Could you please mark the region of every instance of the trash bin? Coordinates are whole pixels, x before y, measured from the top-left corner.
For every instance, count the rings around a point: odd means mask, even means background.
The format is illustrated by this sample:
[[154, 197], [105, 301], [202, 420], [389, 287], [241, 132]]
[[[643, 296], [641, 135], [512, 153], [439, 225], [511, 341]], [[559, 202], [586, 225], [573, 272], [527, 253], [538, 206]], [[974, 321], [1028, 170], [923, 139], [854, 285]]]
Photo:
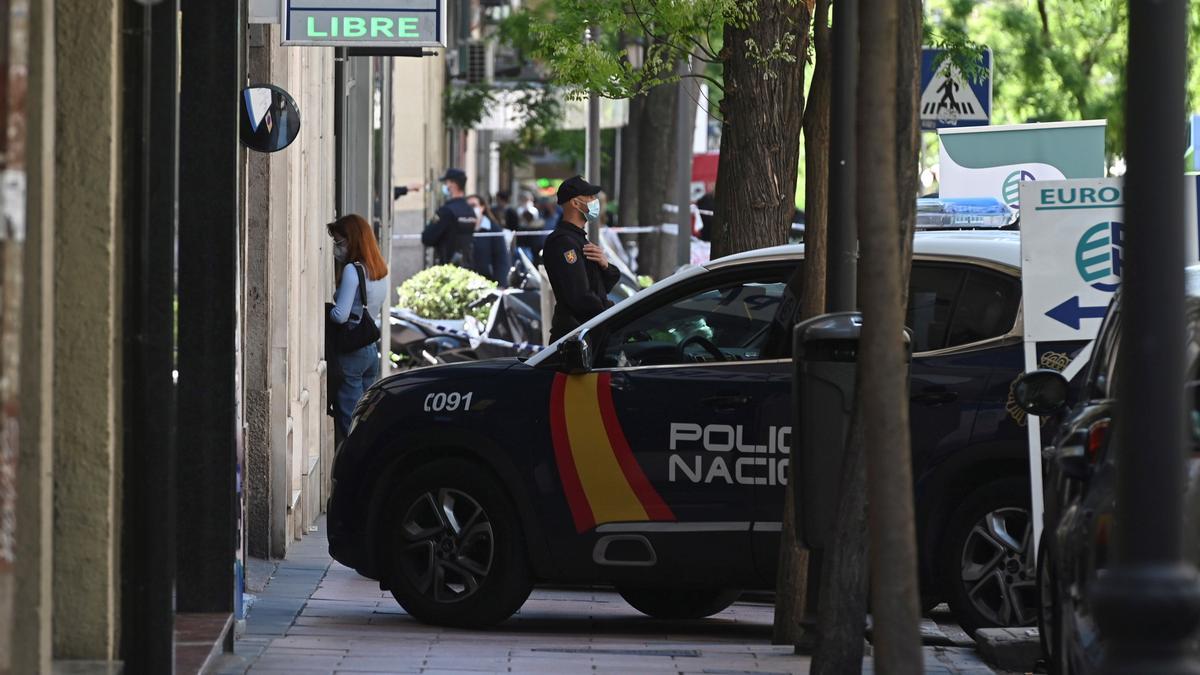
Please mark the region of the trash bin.
[[[824, 548], [831, 537], [839, 504], [844, 450], [854, 404], [858, 354], [863, 315], [859, 312], [842, 312], [819, 316], [795, 325], [793, 337], [794, 370], [793, 385], [794, 424], [790, 479], [795, 480], [793, 508], [797, 539], [805, 548], [817, 550]], [[902, 337], [909, 355], [911, 342], [906, 330]]]
[[794, 522], [798, 541], [808, 549], [823, 549], [831, 533], [837, 510], [843, 453], [855, 396], [856, 363], [863, 316], [858, 312], [842, 312], [818, 316], [798, 324], [794, 327], [793, 404], [795, 408], [790, 480], [794, 480]]

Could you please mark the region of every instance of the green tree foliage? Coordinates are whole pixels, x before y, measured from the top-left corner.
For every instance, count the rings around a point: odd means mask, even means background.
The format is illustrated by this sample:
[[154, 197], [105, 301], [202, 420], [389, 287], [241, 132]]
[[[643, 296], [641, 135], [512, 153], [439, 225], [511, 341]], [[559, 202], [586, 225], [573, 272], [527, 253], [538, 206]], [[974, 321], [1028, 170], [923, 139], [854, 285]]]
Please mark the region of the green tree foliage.
[[[1123, 155], [1125, 134], [1124, 103], [1128, 19], [1125, 0], [995, 0], [987, 3], [973, 0], [927, 0], [927, 33], [948, 43], [988, 45], [993, 51], [994, 64], [992, 124], [1001, 124], [1088, 119], [1108, 119], [1106, 147], [1110, 155]], [[1189, 61], [1200, 59], [1200, 4], [1189, 3]], [[1200, 71], [1192, 69], [1188, 86], [1190, 110], [1200, 104]]]
[[420, 316], [431, 319], [448, 320], [462, 319], [468, 312], [482, 321], [486, 321], [490, 308], [486, 306], [468, 311], [468, 306], [489, 290], [496, 288], [496, 283], [470, 270], [452, 265], [440, 265], [423, 270], [406, 281], [398, 289], [398, 306], [409, 310]]
[[[757, 17], [758, 0], [548, 0], [513, 16], [502, 30], [504, 37], [548, 66], [555, 82], [566, 87], [570, 98], [583, 98], [593, 91], [611, 99], [630, 98], [659, 85], [673, 83], [686, 76], [706, 80], [719, 92], [725, 88], [720, 66], [730, 55], [723, 39], [725, 26], [744, 27]], [[743, 49], [751, 62], [760, 66], [763, 79], [779, 76], [774, 64], [795, 62], [789, 47], [806, 36], [790, 33], [781, 40], [761, 45], [751, 39], [733, 47]], [[593, 25], [600, 28], [601, 41], [592, 44], [581, 39], [587, 29]], [[689, 73], [680, 73], [675, 65], [684, 56], [692, 56], [696, 63]], [[633, 48], [643, 51], [640, 59], [631, 58]]]

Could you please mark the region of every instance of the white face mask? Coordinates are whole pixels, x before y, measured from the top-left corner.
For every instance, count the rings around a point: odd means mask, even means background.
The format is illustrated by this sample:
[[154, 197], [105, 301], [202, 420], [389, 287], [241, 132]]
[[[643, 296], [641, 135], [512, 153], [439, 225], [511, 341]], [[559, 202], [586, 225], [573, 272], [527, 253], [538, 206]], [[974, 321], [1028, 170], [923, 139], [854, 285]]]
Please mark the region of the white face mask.
[[482, 218], [483, 216], [483, 211], [482, 207], [478, 207], [473, 208], [477, 218]]
[[594, 223], [598, 221], [600, 216], [600, 203], [598, 199], [595, 199], [587, 203], [584, 213], [585, 218], [590, 223]]

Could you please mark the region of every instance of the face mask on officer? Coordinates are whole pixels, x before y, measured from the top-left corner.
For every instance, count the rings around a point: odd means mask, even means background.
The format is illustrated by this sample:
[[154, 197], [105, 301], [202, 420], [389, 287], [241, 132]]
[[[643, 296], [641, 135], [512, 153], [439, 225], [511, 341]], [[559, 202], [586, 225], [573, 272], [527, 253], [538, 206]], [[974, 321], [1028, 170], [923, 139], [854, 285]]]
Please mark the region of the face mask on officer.
[[449, 199], [451, 195], [450, 189], [448, 184], [443, 183], [441, 187], [441, 191], [444, 198]]
[[592, 198], [581, 207], [577, 207], [581, 211], [588, 223], [595, 223], [599, 220], [600, 214], [600, 202], [598, 198]]

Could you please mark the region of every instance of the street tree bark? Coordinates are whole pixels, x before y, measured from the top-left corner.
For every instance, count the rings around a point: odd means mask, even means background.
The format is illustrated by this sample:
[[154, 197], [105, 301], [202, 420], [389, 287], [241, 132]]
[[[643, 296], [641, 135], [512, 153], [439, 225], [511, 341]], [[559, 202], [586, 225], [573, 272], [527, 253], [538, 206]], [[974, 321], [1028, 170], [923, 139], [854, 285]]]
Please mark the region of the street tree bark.
[[759, 0], [753, 16], [739, 26], [728, 22], [724, 30], [724, 97], [720, 105], [723, 121], [716, 197], [715, 229], [712, 252], [714, 258], [746, 250], [785, 243], [794, 209], [804, 90], [804, 59], [807, 48], [809, 13], [807, 4], [798, 0]]
[[[815, 61], [813, 78], [804, 111], [803, 126], [806, 168], [805, 205], [806, 218], [804, 263], [796, 272], [801, 276], [800, 321], [825, 313], [829, 144], [832, 68], [830, 47], [829, 0], [817, 0], [812, 20]], [[801, 646], [805, 640], [805, 623], [807, 610], [811, 603], [808, 597], [809, 553], [797, 543], [794, 529], [793, 482], [789, 481], [786, 488], [776, 587], [776, 601], [772, 643]]]
[[832, 81], [833, 75], [831, 30], [829, 22], [830, 0], [817, 0], [813, 18], [814, 71], [804, 115], [803, 128], [806, 156], [805, 217], [805, 278], [802, 314], [805, 319], [825, 312], [827, 259], [827, 252]]
[[638, 221], [639, 189], [640, 145], [640, 130], [642, 113], [645, 102], [645, 96], [636, 96], [629, 100], [629, 121], [621, 135], [621, 173], [616, 178], [619, 185], [618, 223], [622, 226], [636, 225]]
[[921, 0], [902, 0], [899, 4], [897, 39], [896, 103], [896, 167], [898, 182], [898, 218], [902, 273], [901, 289], [904, 300], [901, 306], [906, 307], [916, 220], [916, 199], [920, 194], [920, 142], [919, 109], [921, 92], [919, 67], [922, 47], [923, 9]]
[[898, 88], [900, 6], [912, 4], [895, 0], [861, 0], [859, 35], [860, 51], [858, 95], [858, 183], [872, 187], [859, 193], [859, 222], [862, 267], [871, 272], [860, 279], [860, 302], [864, 317], [859, 362], [861, 386], [858, 390], [858, 415], [863, 419], [866, 460], [870, 573], [876, 667], [881, 673], [920, 673], [923, 669], [920, 633], [911, 460], [909, 448], [907, 354], [901, 337], [905, 322], [903, 245], [907, 235], [900, 224], [900, 201], [914, 198], [902, 192], [901, 160], [914, 161], [902, 156], [900, 137], [905, 131], [897, 119], [909, 102], [906, 89]]
[[[637, 225], [656, 228], [665, 222], [662, 205], [672, 200], [670, 196], [670, 166], [673, 157], [675, 108], [678, 90], [675, 85], [660, 85], [647, 92], [640, 120], [638, 158], [638, 184]], [[664, 253], [669, 255], [671, 251], [664, 251], [663, 233], [659, 230], [639, 236], [639, 269], [657, 279], [662, 278]]]

